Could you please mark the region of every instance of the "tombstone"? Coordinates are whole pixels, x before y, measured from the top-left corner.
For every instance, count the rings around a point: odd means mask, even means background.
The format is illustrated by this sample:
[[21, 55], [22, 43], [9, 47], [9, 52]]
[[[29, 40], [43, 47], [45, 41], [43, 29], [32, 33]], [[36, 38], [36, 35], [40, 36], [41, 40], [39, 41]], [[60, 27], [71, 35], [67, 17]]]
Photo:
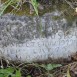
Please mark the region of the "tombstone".
[[[61, 17], [61, 12], [60, 12], [56, 10], [57, 11], [55, 11], [51, 13], [47, 13], [40, 17], [41, 16], [28, 17], [30, 16], [18, 16], [10, 14], [7, 14], [1, 17], [0, 18], [0, 58], [4, 57], [5, 59], [14, 61], [21, 60], [19, 61], [29, 62], [33, 62], [47, 60], [50, 58], [50, 59], [67, 58], [73, 54], [76, 53], [77, 49], [77, 22], [76, 20], [71, 23], [71, 26], [69, 23], [64, 17]], [[56, 21], [53, 17], [55, 16], [56, 18], [57, 16], [59, 17]]]

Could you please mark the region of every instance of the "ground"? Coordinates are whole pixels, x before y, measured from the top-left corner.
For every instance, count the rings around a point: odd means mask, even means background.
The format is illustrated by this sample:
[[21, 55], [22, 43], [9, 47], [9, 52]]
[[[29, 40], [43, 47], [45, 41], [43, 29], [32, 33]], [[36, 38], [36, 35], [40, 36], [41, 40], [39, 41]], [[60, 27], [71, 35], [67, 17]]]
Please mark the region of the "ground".
[[[1, 65], [0, 71], [0, 77], [4, 77], [2, 76], [1, 75], [2, 73], [5, 74], [5, 70], [9, 71], [8, 69], [11, 68], [13, 69], [10, 69], [10, 73], [12, 74], [7, 74], [7, 77], [77, 77], [77, 63], [75, 58], [73, 58], [69, 61], [64, 60], [62, 61], [61, 59], [61, 62], [56, 62], [58, 63], [53, 62], [53, 63], [50, 61], [37, 62], [33, 63], [20, 63], [20, 61], [15, 61], [17, 62], [13, 61], [15, 62], [11, 61], [13, 62], [9, 61], [7, 61], [3, 59], [1, 61], [0, 67]], [[14, 73], [16, 76], [13, 76]], [[18, 74], [19, 69], [20, 71]], [[4, 72], [1, 72], [2, 71]]]

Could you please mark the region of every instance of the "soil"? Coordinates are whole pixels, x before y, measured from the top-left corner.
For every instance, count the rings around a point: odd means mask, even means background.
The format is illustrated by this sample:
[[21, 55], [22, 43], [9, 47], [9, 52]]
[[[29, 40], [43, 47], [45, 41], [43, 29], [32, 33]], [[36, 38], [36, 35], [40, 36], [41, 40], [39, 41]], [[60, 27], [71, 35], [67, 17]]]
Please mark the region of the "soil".
[[[69, 72], [71, 76], [72, 77], [77, 77], [77, 55], [73, 55], [71, 58], [71, 60], [66, 60], [62, 59], [64, 60], [59, 60], [59, 62], [55, 60], [56, 61], [52, 61], [48, 60], [50, 61], [45, 61], [33, 63], [21, 63], [20, 61], [16, 62], [18, 61], [14, 61], [10, 62], [12, 61], [7, 61], [3, 59], [1, 60], [0, 65], [0, 66], [4, 66], [2, 67], [7, 68], [9, 66], [11, 66], [17, 68], [21, 68], [21, 73], [22, 77], [67, 77], [67, 71], [69, 66]], [[47, 71], [45, 68], [41, 67], [40, 66], [40, 65], [45, 64], [45, 65], [50, 64], [54, 64], [52, 63], [57, 64], [61, 64], [62, 66], [52, 69], [54, 70]], [[49, 75], [53, 75], [54, 76], [49, 76]]]

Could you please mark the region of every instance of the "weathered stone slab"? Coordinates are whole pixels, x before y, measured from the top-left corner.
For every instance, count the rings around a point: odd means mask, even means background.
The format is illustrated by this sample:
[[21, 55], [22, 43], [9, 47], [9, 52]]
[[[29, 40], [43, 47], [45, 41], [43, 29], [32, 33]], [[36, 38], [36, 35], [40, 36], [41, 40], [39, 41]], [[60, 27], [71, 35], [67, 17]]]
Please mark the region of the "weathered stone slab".
[[[76, 19], [73, 23], [72, 22], [70, 26], [69, 23], [64, 17], [61, 17], [61, 13], [57, 11], [54, 12], [50, 13], [48, 13], [46, 14], [41, 17], [36, 17], [38, 16], [34, 17], [24, 16], [17, 16], [8, 14], [1, 17], [0, 18], [0, 57], [3, 57], [9, 60], [19, 60], [27, 62], [38, 61], [38, 60], [42, 61], [40, 60], [45, 60], [49, 58], [53, 59], [62, 58], [67, 58], [77, 51], [77, 28], [76, 25], [77, 27]], [[56, 20], [52, 18], [55, 16], [60, 18]]]

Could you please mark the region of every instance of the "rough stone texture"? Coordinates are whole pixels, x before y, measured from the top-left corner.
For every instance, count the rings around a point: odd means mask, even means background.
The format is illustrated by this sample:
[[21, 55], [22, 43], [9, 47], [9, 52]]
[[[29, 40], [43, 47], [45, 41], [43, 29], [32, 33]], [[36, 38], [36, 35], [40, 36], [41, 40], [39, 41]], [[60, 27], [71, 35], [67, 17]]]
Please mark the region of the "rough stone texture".
[[[61, 13], [57, 11], [50, 13], [48, 13], [46, 14], [41, 17], [34, 17], [22, 16], [18, 16], [7, 14], [1, 17], [0, 18], [0, 57], [3, 57], [9, 60], [19, 60], [27, 62], [38, 61], [38, 60], [42, 61], [40, 60], [45, 60], [49, 58], [53, 59], [62, 58], [60, 57], [65, 58], [66, 58], [70, 56], [74, 53], [76, 53], [77, 49], [77, 22], [76, 20], [69, 25], [69, 22], [63, 17], [61, 17]], [[53, 19], [54, 15], [56, 18], [58, 15], [59, 19], [55, 20]]]

